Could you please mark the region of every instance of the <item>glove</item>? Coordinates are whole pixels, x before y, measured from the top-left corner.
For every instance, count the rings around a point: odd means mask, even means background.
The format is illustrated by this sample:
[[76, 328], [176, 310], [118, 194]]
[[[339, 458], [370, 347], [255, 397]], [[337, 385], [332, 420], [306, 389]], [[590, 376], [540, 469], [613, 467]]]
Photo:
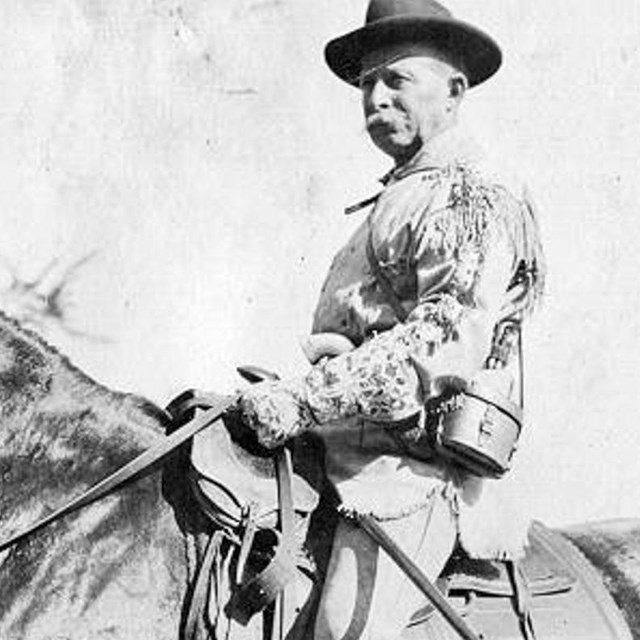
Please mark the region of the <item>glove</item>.
[[303, 386], [294, 382], [274, 381], [270, 380], [254, 384], [242, 394], [238, 402], [239, 408], [243, 422], [256, 433], [257, 438], [261, 445], [270, 449], [283, 445], [286, 440], [299, 434], [315, 425], [315, 421], [309, 408], [304, 398]]

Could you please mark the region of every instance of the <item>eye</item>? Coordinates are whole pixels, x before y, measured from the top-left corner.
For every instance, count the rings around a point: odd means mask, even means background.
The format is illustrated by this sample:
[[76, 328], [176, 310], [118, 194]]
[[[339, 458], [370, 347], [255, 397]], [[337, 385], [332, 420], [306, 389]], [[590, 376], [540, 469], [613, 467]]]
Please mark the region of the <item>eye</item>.
[[361, 77], [359, 83], [359, 87], [362, 91], [366, 92], [370, 92], [374, 84], [375, 80], [371, 75], [366, 75]]
[[387, 86], [392, 89], [396, 90], [401, 88], [409, 82], [410, 82], [410, 77], [406, 74], [393, 70], [389, 70], [384, 77], [384, 81]]

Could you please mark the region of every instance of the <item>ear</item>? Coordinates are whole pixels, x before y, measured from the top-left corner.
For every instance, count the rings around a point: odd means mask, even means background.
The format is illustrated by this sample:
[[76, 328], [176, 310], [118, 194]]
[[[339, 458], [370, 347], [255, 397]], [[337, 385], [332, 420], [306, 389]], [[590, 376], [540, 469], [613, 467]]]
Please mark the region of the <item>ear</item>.
[[449, 94], [452, 98], [458, 102], [460, 102], [464, 96], [467, 90], [469, 83], [465, 77], [463, 73], [454, 73], [449, 79]]
[[468, 82], [463, 73], [453, 73], [449, 79], [449, 92], [450, 97], [457, 106], [462, 100], [468, 87]]

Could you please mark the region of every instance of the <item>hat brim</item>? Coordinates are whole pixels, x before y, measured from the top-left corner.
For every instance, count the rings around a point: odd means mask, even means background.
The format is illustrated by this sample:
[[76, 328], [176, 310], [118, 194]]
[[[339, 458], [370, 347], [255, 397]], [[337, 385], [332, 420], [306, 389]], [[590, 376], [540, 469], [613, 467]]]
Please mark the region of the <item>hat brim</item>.
[[382, 19], [330, 41], [325, 48], [325, 58], [328, 65], [339, 78], [357, 87], [362, 70], [362, 58], [369, 52], [384, 46], [404, 42], [415, 44], [425, 44], [446, 55], [453, 65], [462, 70], [466, 75], [470, 86], [475, 86], [483, 82], [496, 73], [502, 62], [502, 53], [496, 42], [487, 34], [473, 26], [461, 21], [447, 18], [425, 18], [417, 16], [399, 16]]

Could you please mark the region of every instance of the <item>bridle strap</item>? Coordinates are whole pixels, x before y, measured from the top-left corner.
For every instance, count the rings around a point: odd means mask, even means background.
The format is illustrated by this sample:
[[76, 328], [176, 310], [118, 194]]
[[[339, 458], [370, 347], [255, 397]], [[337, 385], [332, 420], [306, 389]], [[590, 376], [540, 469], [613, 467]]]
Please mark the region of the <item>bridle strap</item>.
[[209, 409], [196, 417], [169, 435], [156, 445], [147, 450], [106, 478], [90, 488], [84, 493], [21, 532], [0, 543], [0, 553], [23, 541], [38, 531], [71, 513], [78, 510], [103, 497], [149, 469], [191, 438], [200, 431], [220, 419], [237, 401], [237, 396], [218, 396], [211, 404]]

